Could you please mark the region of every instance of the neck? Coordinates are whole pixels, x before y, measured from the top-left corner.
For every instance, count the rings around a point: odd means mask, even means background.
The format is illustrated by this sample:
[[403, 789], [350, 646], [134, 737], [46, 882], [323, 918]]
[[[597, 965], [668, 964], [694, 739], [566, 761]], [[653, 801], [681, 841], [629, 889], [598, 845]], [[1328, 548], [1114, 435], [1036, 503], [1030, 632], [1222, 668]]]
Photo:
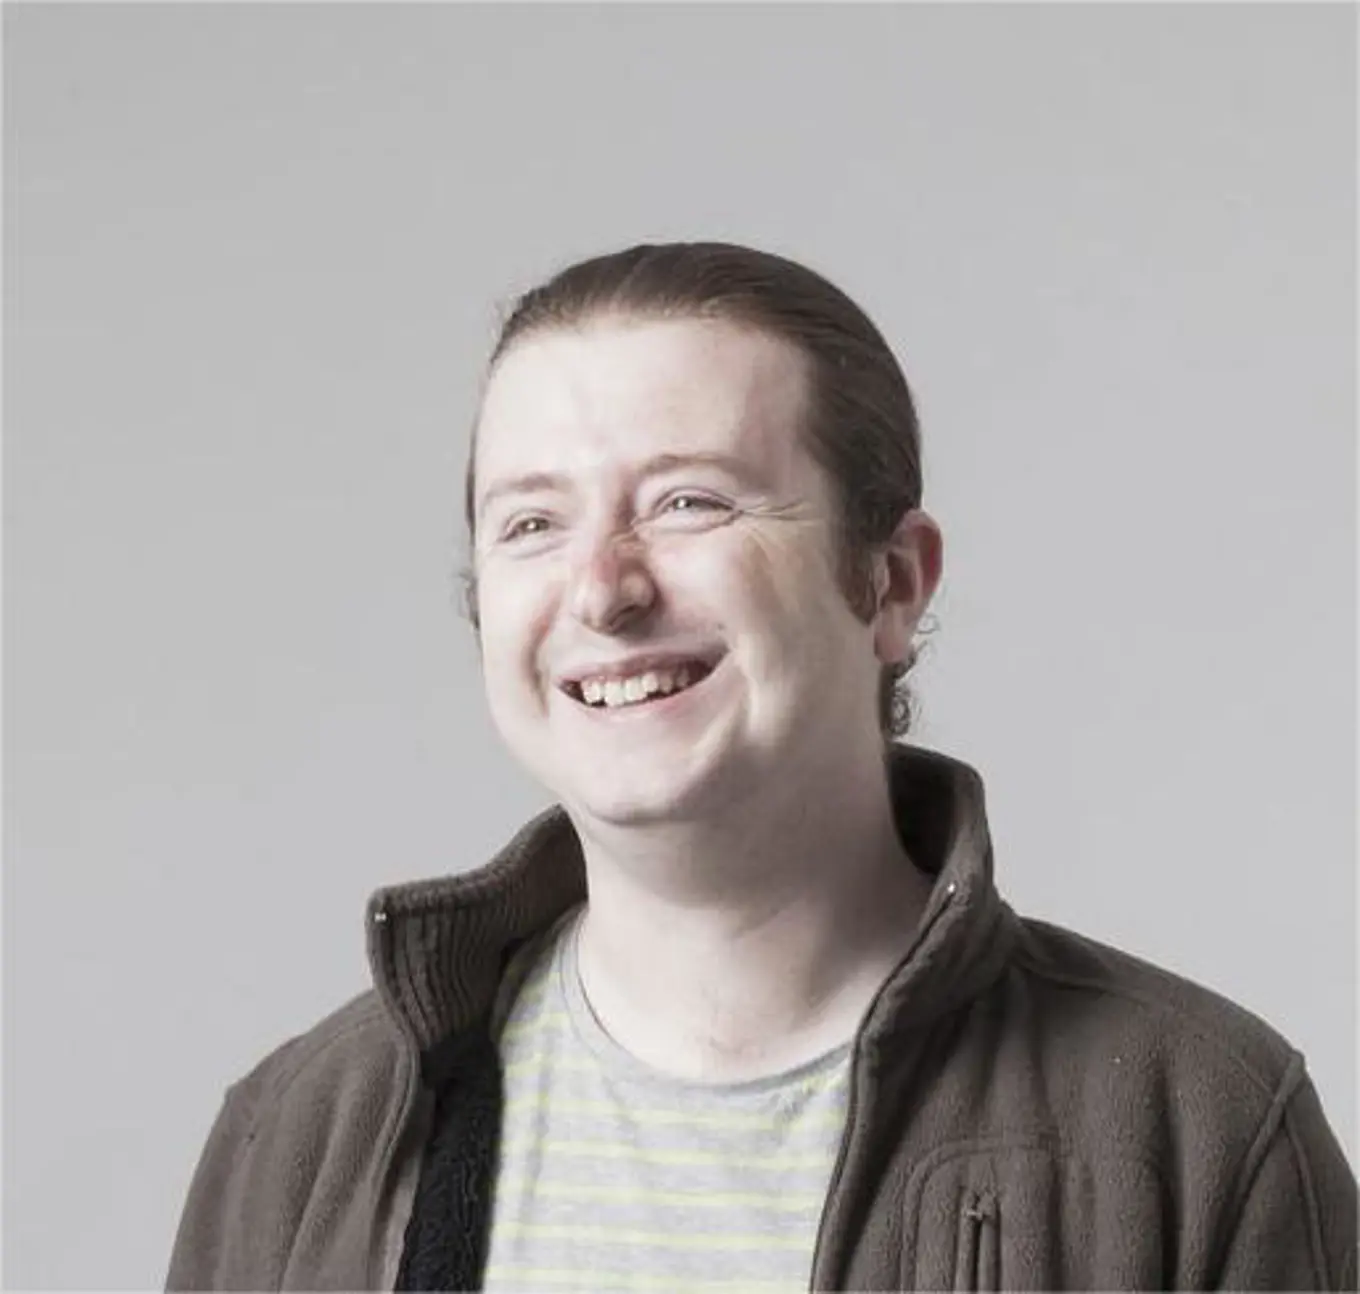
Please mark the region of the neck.
[[727, 812], [696, 822], [601, 830], [599, 823], [580, 824], [590, 898], [579, 936], [582, 982], [594, 1011], [617, 1042], [645, 1062], [676, 1076], [711, 1081], [736, 1081], [792, 1068], [850, 1039], [878, 988], [904, 956], [929, 895], [931, 882], [908, 859], [893, 821], [886, 774], [880, 762], [871, 775], [846, 775], [810, 794], [772, 786], [758, 805], [747, 798]]

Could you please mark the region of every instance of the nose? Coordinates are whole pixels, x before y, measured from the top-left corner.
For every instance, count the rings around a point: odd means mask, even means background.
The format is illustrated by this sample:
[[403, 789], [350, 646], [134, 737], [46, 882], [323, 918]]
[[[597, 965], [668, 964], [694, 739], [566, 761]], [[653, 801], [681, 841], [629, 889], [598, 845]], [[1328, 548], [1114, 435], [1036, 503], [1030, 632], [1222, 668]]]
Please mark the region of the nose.
[[618, 632], [649, 613], [656, 600], [657, 590], [641, 544], [632, 533], [612, 533], [590, 538], [572, 574], [567, 600], [573, 616], [586, 627], [603, 632]]

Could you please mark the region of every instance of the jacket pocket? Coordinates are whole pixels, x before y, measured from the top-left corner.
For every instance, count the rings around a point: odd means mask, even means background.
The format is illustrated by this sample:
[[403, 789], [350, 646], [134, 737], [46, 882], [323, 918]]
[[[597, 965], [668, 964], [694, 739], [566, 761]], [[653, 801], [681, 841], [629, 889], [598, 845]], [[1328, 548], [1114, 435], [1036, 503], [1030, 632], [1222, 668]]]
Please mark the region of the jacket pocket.
[[965, 1194], [959, 1214], [957, 1251], [953, 1289], [961, 1291], [999, 1291], [999, 1214], [997, 1198], [993, 1191], [973, 1189]]
[[1043, 1137], [1016, 1135], [945, 1145], [919, 1161], [901, 1197], [903, 1241], [896, 1271], [873, 1287], [924, 1290], [1159, 1290], [1168, 1288], [1166, 1255], [1176, 1236], [1167, 1230], [1167, 1194], [1157, 1170], [1143, 1159], [1109, 1155], [1094, 1160], [1064, 1152], [1058, 1142]]

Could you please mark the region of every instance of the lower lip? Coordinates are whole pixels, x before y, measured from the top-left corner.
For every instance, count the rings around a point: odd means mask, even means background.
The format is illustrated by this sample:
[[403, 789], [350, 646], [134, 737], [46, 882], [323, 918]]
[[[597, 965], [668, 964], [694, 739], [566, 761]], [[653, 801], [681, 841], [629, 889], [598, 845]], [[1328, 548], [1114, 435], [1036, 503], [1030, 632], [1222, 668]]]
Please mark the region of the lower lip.
[[633, 703], [615, 707], [604, 705], [592, 706], [572, 698], [567, 698], [574, 707], [590, 716], [613, 721], [636, 719], [647, 717], [664, 717], [682, 710], [697, 695], [703, 692], [722, 666], [721, 659], [715, 667], [698, 682], [680, 691], [653, 698], [645, 702]]

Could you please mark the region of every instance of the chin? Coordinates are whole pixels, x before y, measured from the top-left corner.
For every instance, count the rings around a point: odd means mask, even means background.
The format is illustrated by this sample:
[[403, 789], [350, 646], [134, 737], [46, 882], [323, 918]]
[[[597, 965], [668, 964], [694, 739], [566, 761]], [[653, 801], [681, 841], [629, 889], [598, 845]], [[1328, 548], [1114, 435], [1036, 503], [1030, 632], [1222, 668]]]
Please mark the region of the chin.
[[742, 743], [730, 717], [705, 724], [685, 736], [649, 736], [642, 727], [634, 738], [624, 724], [617, 732], [581, 730], [573, 710], [561, 716], [553, 716], [547, 724], [532, 722], [501, 726], [502, 736], [513, 755], [535, 779], [568, 809], [605, 822], [636, 825], [674, 821], [711, 814], [732, 797], [737, 781], [744, 781], [733, 762]]
[[642, 825], [671, 821], [691, 815], [699, 808], [702, 797], [694, 785], [685, 783], [673, 771], [670, 777], [646, 779], [635, 776], [613, 779], [609, 785], [560, 785], [557, 789], [559, 799], [573, 810], [594, 819], [618, 825]]
[[602, 822], [638, 826], [698, 818], [713, 814], [731, 781], [717, 761], [701, 760], [689, 765], [673, 756], [654, 759], [591, 759], [555, 769], [550, 788], [566, 806]]
[[566, 803], [572, 817], [619, 827], [643, 827], [678, 821], [679, 814], [675, 808], [662, 804], [615, 800], [605, 803], [582, 801], [579, 797]]

